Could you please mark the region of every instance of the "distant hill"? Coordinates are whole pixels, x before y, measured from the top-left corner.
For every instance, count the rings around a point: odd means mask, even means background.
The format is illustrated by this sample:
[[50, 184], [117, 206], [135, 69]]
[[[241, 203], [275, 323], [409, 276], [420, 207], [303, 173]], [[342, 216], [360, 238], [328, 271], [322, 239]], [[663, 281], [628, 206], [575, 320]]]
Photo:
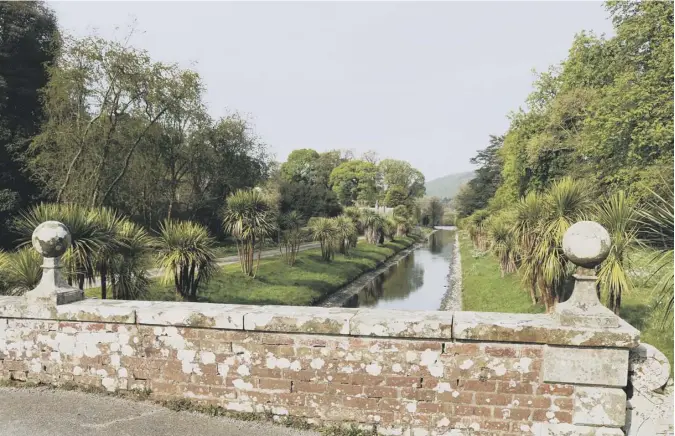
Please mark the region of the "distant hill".
[[470, 172], [466, 172], [447, 175], [443, 177], [432, 180], [426, 183], [426, 196], [435, 196], [441, 198], [451, 198], [455, 196], [459, 190], [460, 186], [475, 177], [475, 173], [471, 170]]

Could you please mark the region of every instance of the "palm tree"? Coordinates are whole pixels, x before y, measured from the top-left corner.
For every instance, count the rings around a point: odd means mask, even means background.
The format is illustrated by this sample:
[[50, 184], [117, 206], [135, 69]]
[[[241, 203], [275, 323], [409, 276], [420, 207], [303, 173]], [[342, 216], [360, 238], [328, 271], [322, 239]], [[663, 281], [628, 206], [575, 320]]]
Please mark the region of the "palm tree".
[[42, 275], [42, 258], [38, 252], [31, 246], [25, 246], [12, 253], [0, 252], [0, 293], [7, 295], [21, 295], [35, 288], [40, 282]]
[[619, 191], [606, 198], [596, 209], [596, 220], [607, 229], [611, 238], [611, 247], [608, 256], [600, 266], [597, 276], [600, 293], [606, 301], [608, 307], [619, 316], [622, 294], [632, 287], [628, 274], [629, 264], [628, 251], [637, 245], [637, 219], [639, 212], [635, 203], [629, 200], [624, 191]]
[[396, 221], [390, 217], [384, 219], [382, 230], [383, 235], [387, 237], [391, 241], [393, 241], [395, 236], [397, 232], [397, 228], [398, 226]]
[[394, 208], [393, 218], [396, 224], [396, 236], [399, 237], [407, 236], [409, 232], [411, 227], [411, 223], [412, 215], [407, 207], [403, 205], [400, 205]]
[[160, 224], [158, 237], [155, 242], [159, 266], [164, 270], [163, 282], [168, 284], [173, 281], [177, 298], [181, 298], [195, 301], [200, 287], [208, 283], [216, 268], [214, 248], [214, 241], [210, 236], [206, 228], [200, 224], [187, 221], [166, 220]]
[[662, 195], [651, 190], [651, 197], [643, 209], [638, 212], [638, 222], [641, 227], [640, 242], [644, 247], [657, 250], [651, 261], [653, 268], [652, 276], [657, 278], [654, 288], [657, 294], [656, 306], [663, 314], [663, 321], [662, 326], [667, 326], [672, 319], [674, 299], [673, 288], [673, 251], [674, 245], [673, 241], [674, 217], [673, 207], [674, 201], [673, 184], [664, 182], [663, 186], [667, 187]]
[[107, 287], [108, 279], [112, 271], [112, 264], [123, 246], [119, 238], [119, 227], [125, 220], [116, 212], [111, 209], [104, 207], [94, 209], [88, 211], [89, 218], [100, 230], [105, 235], [95, 254], [93, 265], [94, 269], [94, 274], [88, 274], [87, 279], [91, 284], [94, 280], [94, 275], [100, 276], [101, 299], [107, 299]]
[[363, 210], [361, 221], [364, 228], [365, 236], [368, 243], [375, 244], [379, 243], [384, 225], [384, 218], [380, 215], [370, 210]]
[[339, 251], [342, 254], [347, 255], [353, 239], [357, 235], [357, 231], [355, 226], [350, 218], [344, 215], [342, 215], [335, 218], [334, 219], [337, 235]]
[[545, 305], [548, 312], [552, 311], [554, 306], [561, 296], [564, 282], [568, 274], [568, 261], [564, 255], [561, 247], [563, 235], [572, 224], [583, 219], [589, 214], [592, 205], [590, 187], [581, 181], [566, 177], [553, 183], [545, 195], [545, 200], [548, 211], [541, 225], [541, 238], [534, 252], [534, 261], [539, 263], [542, 269], [540, 277], [540, 287]]
[[340, 236], [338, 233], [337, 226], [335, 220], [330, 218], [316, 217], [309, 220], [309, 231], [313, 239], [319, 241], [321, 246], [322, 258], [326, 261], [332, 261], [334, 254], [334, 247]]
[[364, 231], [361, 219], [361, 211], [356, 207], [348, 207], [344, 209], [343, 214], [349, 218], [352, 222], [356, 230], [355, 234], [350, 238], [350, 248], [355, 248], [358, 242], [358, 236], [364, 233]]
[[100, 225], [95, 213], [84, 207], [74, 204], [55, 204], [43, 203], [33, 207], [29, 210], [21, 212], [14, 224], [15, 230], [21, 235], [22, 245], [29, 244], [34, 230], [38, 225], [46, 221], [53, 220], [62, 222], [67, 227], [71, 234], [72, 242], [71, 246], [64, 255], [64, 260], [68, 274], [68, 283], [72, 285], [74, 279], [80, 290], [84, 289], [85, 280], [93, 280], [96, 274], [96, 264], [97, 254], [115, 235]]
[[[223, 217], [223, 224], [225, 231], [229, 232], [237, 239], [237, 248], [242, 272], [251, 277], [255, 277], [259, 266], [261, 253], [265, 240], [275, 228], [272, 208], [267, 200], [259, 190], [239, 190], [229, 196], [227, 202]], [[258, 248], [257, 262], [254, 267], [254, 252]]]
[[497, 257], [499, 261], [502, 278], [506, 274], [510, 274], [516, 271], [516, 241], [513, 234], [512, 227], [512, 223], [508, 221], [505, 217], [496, 217], [487, 224], [490, 241], [490, 248]]
[[[280, 237], [284, 247], [285, 247], [285, 258], [288, 265], [293, 266], [297, 257], [301, 243], [303, 242], [306, 232], [304, 228], [303, 229], [304, 221], [302, 215], [296, 211], [292, 211], [285, 214], [279, 215], [278, 224], [280, 231]], [[281, 252], [281, 244], [279, 248]]]
[[533, 191], [529, 193], [518, 202], [515, 207], [514, 234], [517, 241], [521, 275], [525, 286], [529, 289], [532, 304], [536, 304], [539, 298], [537, 294], [538, 284], [541, 280], [542, 269], [536, 258], [535, 253], [537, 247], [541, 240], [542, 232], [541, 227], [547, 211], [545, 200], [543, 196]]
[[150, 264], [149, 257], [152, 246], [152, 239], [143, 228], [129, 221], [123, 221], [118, 228], [118, 236], [120, 243], [119, 250], [111, 264], [110, 273], [113, 298], [128, 300], [141, 298], [147, 291], [149, 284], [149, 279], [147, 275], [147, 270]]

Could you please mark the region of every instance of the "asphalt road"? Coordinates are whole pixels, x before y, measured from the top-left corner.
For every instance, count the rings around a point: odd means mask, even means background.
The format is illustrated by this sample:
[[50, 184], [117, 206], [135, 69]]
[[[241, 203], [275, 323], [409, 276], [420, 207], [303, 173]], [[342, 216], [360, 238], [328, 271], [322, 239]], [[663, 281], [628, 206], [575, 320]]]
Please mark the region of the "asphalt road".
[[74, 436], [78, 435], [97, 436], [185, 436], [189, 435], [210, 436], [319, 436], [314, 432], [295, 430], [267, 423], [235, 420], [229, 418], [215, 417], [189, 412], [176, 412], [148, 402], [140, 402], [114, 397], [70, 391], [51, 390], [46, 388], [0, 388], [0, 436]]

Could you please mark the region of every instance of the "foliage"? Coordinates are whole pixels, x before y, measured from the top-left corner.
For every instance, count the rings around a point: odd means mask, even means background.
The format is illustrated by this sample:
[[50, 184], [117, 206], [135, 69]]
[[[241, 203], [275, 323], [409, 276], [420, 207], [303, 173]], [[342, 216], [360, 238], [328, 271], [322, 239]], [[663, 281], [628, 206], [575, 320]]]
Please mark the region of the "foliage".
[[503, 277], [516, 271], [516, 240], [512, 230], [512, 223], [508, 221], [505, 217], [501, 216], [488, 221], [488, 232], [490, 240], [490, 248], [498, 259], [501, 271], [501, 276]]
[[337, 234], [339, 252], [345, 255], [349, 254], [349, 250], [352, 246], [356, 246], [356, 242], [358, 239], [358, 235], [356, 227], [352, 221], [348, 216], [342, 215], [335, 218], [334, 217]]
[[351, 160], [341, 164], [332, 171], [330, 175], [330, 183], [340, 202], [347, 207], [356, 204], [368, 206], [374, 205], [378, 195], [378, 176], [377, 167], [373, 164], [365, 161], [355, 160]]
[[157, 253], [157, 260], [164, 273], [162, 282], [168, 284], [173, 282], [175, 297], [192, 301], [196, 301], [200, 289], [206, 285], [215, 271], [215, 256], [213, 252], [214, 242], [205, 227], [199, 224], [185, 221], [166, 220], [160, 224], [158, 235], [155, 242]]
[[40, 100], [40, 91], [48, 82], [48, 72], [59, 44], [59, 36], [55, 15], [43, 2], [0, 2], [0, 247], [10, 247], [15, 235], [10, 232], [11, 228], [10, 223], [12, 217], [40, 197], [40, 188], [25, 170], [25, 154], [31, 139], [38, 131], [44, 115]]
[[653, 285], [657, 295], [655, 309], [663, 313], [663, 321], [672, 320], [673, 306], [673, 233], [674, 223], [673, 200], [673, 183], [667, 186], [663, 195], [652, 191], [652, 195], [643, 209], [639, 211], [638, 222], [644, 230], [640, 241], [643, 247], [656, 248], [656, 253], [652, 256], [650, 263], [655, 266], [650, 279], [656, 279]]
[[377, 213], [368, 209], [364, 209], [361, 213], [361, 223], [364, 229], [364, 234], [367, 242], [371, 244], [378, 244], [382, 238], [383, 240], [384, 217]]
[[12, 253], [8, 253], [0, 252], [0, 292], [4, 295], [21, 295], [35, 288], [38, 284], [42, 276], [42, 258], [32, 246], [25, 246]]
[[283, 244], [285, 250], [284, 255], [286, 261], [289, 266], [293, 266], [296, 260], [300, 247], [301, 243], [305, 240], [306, 232], [303, 227], [304, 221], [301, 215], [296, 211], [292, 211], [285, 214], [280, 215], [278, 219], [278, 225], [281, 233], [281, 237], [282, 245], [280, 245], [280, 251]]
[[381, 183], [386, 194], [385, 200], [385, 204], [390, 207], [395, 207], [401, 204], [405, 204], [409, 199], [415, 199], [423, 196], [425, 192], [425, 179], [423, 174], [418, 170], [412, 167], [408, 162], [399, 160], [389, 159], [384, 159], [378, 165], [378, 170], [380, 174]]
[[149, 286], [147, 271], [150, 265], [150, 252], [152, 248], [152, 239], [143, 228], [125, 219], [117, 228], [118, 247], [110, 267], [109, 274], [114, 299], [132, 300], [144, 298]]
[[343, 242], [345, 240], [339, 232], [336, 221], [335, 219], [319, 217], [315, 217], [309, 220], [308, 227], [309, 231], [313, 239], [320, 242], [322, 259], [325, 261], [329, 261], [333, 260], [336, 243], [339, 244], [341, 238]]
[[595, 212], [595, 219], [608, 230], [611, 240], [611, 248], [607, 258], [600, 266], [597, 274], [598, 278], [598, 285], [608, 307], [619, 316], [622, 296], [632, 287], [628, 272], [631, 268], [627, 253], [637, 245], [637, 218], [640, 212], [624, 191], [618, 191], [602, 201]]
[[98, 274], [97, 264], [101, 255], [105, 252], [111, 252], [105, 249], [115, 243], [115, 228], [103, 226], [98, 209], [90, 209], [74, 204], [63, 204], [41, 203], [26, 211], [21, 212], [14, 223], [15, 231], [21, 235], [22, 244], [28, 244], [35, 228], [43, 222], [52, 220], [62, 222], [71, 232], [72, 244], [65, 254], [64, 258], [69, 284], [75, 282], [80, 289], [84, 288], [85, 281], [93, 281]]
[[430, 197], [428, 198], [424, 198], [421, 202], [421, 223], [424, 225], [434, 227], [432, 226], [441, 225], [445, 209], [441, 200], [437, 197]]
[[[225, 231], [230, 233], [237, 239], [237, 248], [242, 272], [247, 276], [255, 277], [260, 261], [260, 257], [265, 240], [275, 228], [274, 222], [275, 220], [270, 203], [258, 189], [251, 190], [240, 190], [228, 196], [226, 206], [223, 216], [223, 224]], [[257, 247], [258, 251], [257, 261], [254, 267], [254, 254]]]
[[460, 217], [469, 216], [475, 211], [487, 207], [490, 200], [494, 195], [501, 182], [501, 174], [503, 166], [502, 157], [498, 154], [504, 141], [504, 136], [498, 136], [490, 135], [489, 146], [482, 150], [478, 151], [475, 157], [471, 158], [470, 162], [475, 165], [479, 165], [474, 177], [464, 185], [461, 186], [458, 193], [453, 202], [454, 206], [457, 210]]

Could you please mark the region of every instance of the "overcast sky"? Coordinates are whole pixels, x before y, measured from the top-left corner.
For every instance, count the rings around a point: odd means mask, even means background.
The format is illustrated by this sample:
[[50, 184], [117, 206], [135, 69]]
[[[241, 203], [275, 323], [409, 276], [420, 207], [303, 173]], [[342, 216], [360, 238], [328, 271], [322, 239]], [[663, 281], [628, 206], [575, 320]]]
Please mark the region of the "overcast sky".
[[575, 33], [584, 29], [611, 34], [611, 23], [601, 2], [408, 2], [218, 3], [217, 2], [50, 2], [63, 29], [80, 37], [94, 33], [107, 38], [123, 38], [130, 23], [136, 20], [139, 31], [130, 44], [147, 50], [154, 59], [178, 64], [198, 70], [207, 87], [206, 99], [212, 116], [219, 117], [238, 110], [253, 122], [257, 133], [281, 162], [295, 148], [313, 148], [321, 151], [339, 148], [354, 149], [357, 154], [374, 149], [380, 156], [407, 160], [425, 174], [427, 180], [473, 168], [468, 159], [487, 144], [488, 134], [502, 134], [508, 126], [507, 113], [522, 105], [531, 88], [533, 68], [541, 71], [565, 58]]

